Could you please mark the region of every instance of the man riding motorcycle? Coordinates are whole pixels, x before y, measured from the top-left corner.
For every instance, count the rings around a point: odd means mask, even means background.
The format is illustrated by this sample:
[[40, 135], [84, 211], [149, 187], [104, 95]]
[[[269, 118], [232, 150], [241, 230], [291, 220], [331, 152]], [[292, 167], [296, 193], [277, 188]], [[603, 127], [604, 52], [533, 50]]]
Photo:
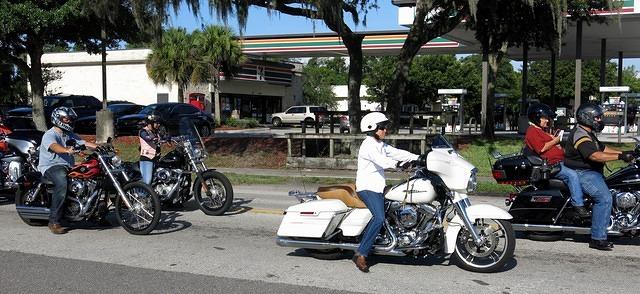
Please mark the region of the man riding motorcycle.
[[577, 124], [571, 131], [565, 146], [565, 165], [575, 170], [579, 177], [583, 191], [592, 197], [594, 204], [592, 210], [591, 235], [590, 248], [601, 250], [612, 250], [614, 244], [607, 241], [607, 228], [609, 224], [612, 206], [612, 195], [606, 183], [603, 174], [604, 164], [609, 161], [620, 160], [631, 162], [634, 158], [632, 151], [620, 151], [607, 146], [598, 140], [596, 133], [602, 131], [604, 127], [602, 120], [603, 110], [600, 106], [590, 103], [585, 103], [580, 106], [576, 112]]
[[67, 142], [72, 139], [78, 143], [94, 150], [98, 145], [81, 140], [73, 131], [74, 123], [78, 116], [73, 109], [66, 107], [58, 107], [51, 113], [51, 119], [53, 126], [47, 131], [43, 135], [39, 152], [39, 160], [38, 169], [42, 174], [46, 178], [53, 182], [53, 189], [48, 228], [55, 234], [63, 234], [67, 232], [61, 225], [61, 220], [64, 213], [64, 201], [66, 197], [67, 187], [67, 173], [69, 168], [74, 165], [74, 146], [66, 146]]

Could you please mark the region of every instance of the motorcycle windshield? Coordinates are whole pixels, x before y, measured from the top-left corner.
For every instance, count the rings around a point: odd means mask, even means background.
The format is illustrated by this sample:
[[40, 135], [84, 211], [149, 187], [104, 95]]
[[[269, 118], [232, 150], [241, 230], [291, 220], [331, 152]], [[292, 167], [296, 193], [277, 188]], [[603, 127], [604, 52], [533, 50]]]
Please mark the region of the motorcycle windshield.
[[193, 146], [198, 146], [196, 145], [204, 146], [204, 143], [198, 129], [194, 123], [193, 120], [188, 117], [182, 117], [179, 122], [179, 134], [189, 140]]
[[431, 147], [433, 149], [453, 149], [453, 146], [443, 135], [439, 134], [432, 138]]

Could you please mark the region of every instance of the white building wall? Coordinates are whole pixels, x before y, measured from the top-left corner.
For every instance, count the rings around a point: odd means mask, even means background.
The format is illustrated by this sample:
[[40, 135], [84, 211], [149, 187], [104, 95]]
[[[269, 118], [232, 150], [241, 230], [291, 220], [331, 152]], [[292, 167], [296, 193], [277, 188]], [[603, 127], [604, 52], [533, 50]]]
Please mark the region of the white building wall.
[[[151, 53], [151, 49], [135, 49], [133, 50], [116, 50], [107, 52], [107, 100], [124, 100], [143, 105], [157, 103], [157, 96], [164, 93], [168, 94], [169, 102], [178, 102], [178, 88], [176, 84], [171, 85], [155, 85], [148, 76], [145, 63], [147, 56]], [[51, 82], [45, 90], [48, 94], [60, 93], [86, 95], [92, 95], [102, 100], [101, 61], [101, 55], [93, 55], [83, 52], [73, 52], [69, 53], [52, 53], [44, 54], [42, 58], [43, 64], [48, 64], [54, 69], [60, 71], [62, 78]], [[261, 81], [227, 80], [220, 81], [220, 93], [273, 96], [283, 97], [283, 105], [295, 105], [295, 99], [301, 99], [301, 82], [294, 77], [293, 87], [270, 84]], [[203, 88], [209, 89], [207, 85], [200, 85], [196, 87], [200, 93]], [[298, 84], [300, 85], [300, 89], [293, 89]], [[185, 90], [185, 98], [190, 92]]]
[[[143, 105], [157, 103], [157, 94], [164, 93], [169, 94], [169, 101], [177, 101], [178, 90], [176, 85], [155, 85], [148, 76], [146, 71], [145, 60], [151, 49], [138, 49], [134, 50], [126, 50], [108, 51], [107, 60], [107, 100], [124, 100]], [[71, 53], [56, 53], [44, 54], [42, 58], [43, 64], [49, 64], [54, 69], [61, 73], [61, 78], [50, 83], [45, 90], [48, 94], [61, 93], [89, 95], [102, 99], [102, 88], [101, 55], [91, 55], [84, 52], [73, 52]]]
[[[348, 111], [349, 102], [348, 97], [348, 86], [346, 85], [331, 86], [334, 94], [338, 101], [334, 111]], [[367, 86], [361, 84], [360, 92], [361, 102], [361, 110], [370, 111], [377, 111], [381, 110], [381, 106], [379, 102], [375, 102], [367, 100], [369, 96], [367, 93]]]

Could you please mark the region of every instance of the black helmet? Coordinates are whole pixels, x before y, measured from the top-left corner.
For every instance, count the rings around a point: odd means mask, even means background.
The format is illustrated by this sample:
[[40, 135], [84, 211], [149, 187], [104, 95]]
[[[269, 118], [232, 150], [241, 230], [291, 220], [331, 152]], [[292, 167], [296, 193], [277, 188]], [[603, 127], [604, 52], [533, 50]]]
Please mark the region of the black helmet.
[[161, 119], [158, 113], [154, 112], [153, 112], [148, 115], [147, 116], [145, 119], [146, 124], [161, 123]]
[[539, 127], [540, 127], [541, 119], [542, 117], [552, 120], [556, 115], [548, 105], [541, 103], [535, 103], [528, 107], [527, 113], [529, 121]]
[[[601, 132], [604, 128], [604, 124], [601, 120], [604, 112], [601, 106], [591, 103], [585, 103], [580, 105], [576, 113], [577, 122], [581, 125], [587, 126], [596, 132]], [[600, 120], [596, 120], [596, 118], [600, 118]]]

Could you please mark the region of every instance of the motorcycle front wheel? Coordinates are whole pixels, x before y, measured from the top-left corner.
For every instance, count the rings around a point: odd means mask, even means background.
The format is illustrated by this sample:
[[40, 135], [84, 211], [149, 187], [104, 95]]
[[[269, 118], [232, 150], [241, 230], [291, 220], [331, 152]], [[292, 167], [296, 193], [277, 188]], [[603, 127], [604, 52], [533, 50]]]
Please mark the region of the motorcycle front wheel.
[[133, 182], [124, 186], [123, 189], [125, 195], [131, 204], [131, 208], [128, 208], [120, 196], [116, 197], [115, 204], [115, 208], [116, 218], [119, 224], [128, 232], [135, 235], [145, 235], [153, 231], [159, 222], [161, 215], [161, 206], [159, 198], [155, 192], [147, 185], [141, 182]]
[[205, 214], [213, 216], [218, 216], [223, 214], [230, 209], [233, 201], [233, 189], [231, 184], [227, 177], [217, 171], [211, 170], [207, 170], [198, 177], [196, 179], [193, 186], [194, 197], [199, 207]]
[[484, 241], [480, 246], [476, 245], [471, 234], [466, 228], [462, 228], [459, 232], [457, 237], [455, 250], [451, 257], [453, 262], [463, 269], [475, 272], [488, 273], [496, 272], [502, 269], [508, 260], [512, 259], [515, 247], [516, 237], [510, 222], [502, 220], [486, 219], [479, 219], [474, 223], [477, 230]]

